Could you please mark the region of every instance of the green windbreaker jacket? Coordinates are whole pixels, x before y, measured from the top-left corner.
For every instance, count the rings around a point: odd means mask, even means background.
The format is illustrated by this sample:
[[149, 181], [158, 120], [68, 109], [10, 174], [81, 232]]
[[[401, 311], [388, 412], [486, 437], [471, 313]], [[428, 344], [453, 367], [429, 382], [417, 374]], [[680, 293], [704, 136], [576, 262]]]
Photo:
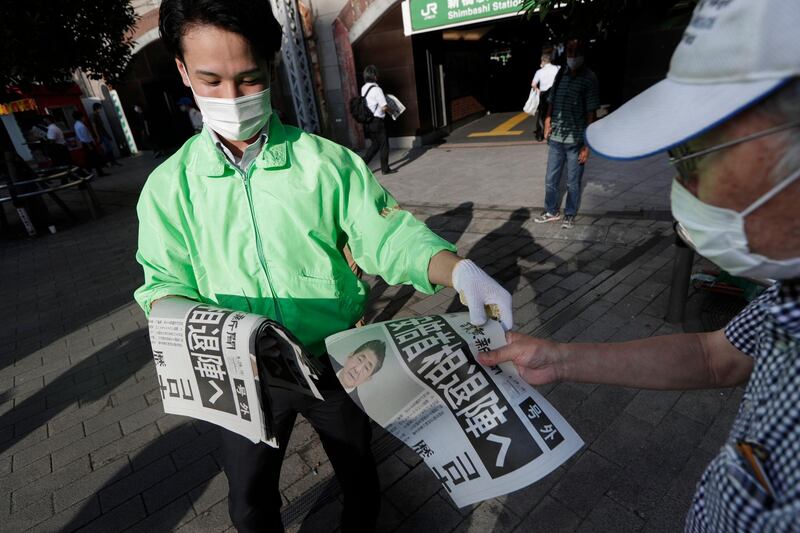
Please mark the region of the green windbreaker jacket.
[[153, 301], [171, 294], [236, 310], [260, 314], [278, 321], [295, 334], [315, 355], [323, 354], [325, 337], [353, 326], [363, 315], [369, 287], [354, 275], [341, 251], [348, 244], [356, 263], [367, 273], [380, 275], [390, 284], [411, 284], [418, 290], [429, 294], [438, 290], [428, 280], [428, 265], [432, 256], [442, 250], [456, 251], [454, 246], [433, 233], [407, 211], [403, 211], [356, 154], [336, 144], [293, 127], [283, 126], [274, 115], [270, 120], [268, 141], [244, 174], [225, 159], [206, 130], [188, 140], [179, 151], [154, 170], [143, 188], [137, 207], [140, 225], [137, 258], [144, 270], [144, 283], [134, 294], [147, 316]]

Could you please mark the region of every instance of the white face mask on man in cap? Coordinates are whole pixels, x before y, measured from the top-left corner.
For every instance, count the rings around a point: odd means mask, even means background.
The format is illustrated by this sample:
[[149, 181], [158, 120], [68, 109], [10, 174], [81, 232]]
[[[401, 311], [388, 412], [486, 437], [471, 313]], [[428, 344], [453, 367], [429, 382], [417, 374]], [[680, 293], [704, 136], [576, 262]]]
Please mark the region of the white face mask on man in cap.
[[[732, 275], [781, 280], [800, 277], [800, 257], [776, 259], [754, 252], [746, 231], [745, 220], [800, 178], [800, 168], [791, 171], [788, 176], [780, 178], [766, 191], [741, 211], [709, 204], [701, 200], [681, 183], [699, 180], [701, 173], [687, 165], [709, 154], [764, 137], [768, 137], [800, 127], [800, 122], [791, 122], [763, 130], [692, 153], [687, 153], [680, 148], [670, 151], [672, 164], [677, 168], [679, 175], [673, 182], [671, 197], [672, 214], [685, 231], [690, 242], [699, 253]], [[739, 174], [735, 172], [725, 177], [739, 179]], [[746, 120], [752, 120], [751, 112]]]
[[698, 253], [710, 260], [732, 275], [782, 280], [800, 277], [800, 257], [781, 260], [772, 259], [751, 251], [745, 229], [745, 218], [760, 208], [771, 199], [800, 178], [800, 168], [780, 182], [741, 212], [704, 203], [691, 193], [677, 180], [672, 181], [671, 206], [674, 217], [685, 229]]
[[[800, 108], [788, 104], [800, 91], [800, 42], [795, 35], [800, 21], [800, 10], [793, 0], [701, 2], [672, 58], [667, 78], [642, 92], [615, 112], [587, 128], [587, 142], [597, 153], [617, 159], [637, 159], [685, 145], [689, 141], [722, 129], [738, 133], [765, 130], [725, 144], [722, 148], [769, 134], [763, 141], [753, 142], [721, 155], [704, 168], [706, 181], [702, 195], [677, 183], [672, 188], [672, 212], [687, 232], [698, 252], [732, 274], [782, 280], [800, 277], [800, 242], [797, 219], [791, 212], [797, 200], [798, 159], [768, 178], [778, 162], [798, 149], [796, 133], [788, 130], [800, 128]], [[783, 141], [770, 133], [783, 130]], [[673, 161], [688, 159], [680, 156]], [[702, 152], [717, 150], [720, 146]]]
[[584, 61], [584, 55], [573, 57], [567, 57], [566, 61], [569, 69], [573, 71], [579, 69], [583, 65]]

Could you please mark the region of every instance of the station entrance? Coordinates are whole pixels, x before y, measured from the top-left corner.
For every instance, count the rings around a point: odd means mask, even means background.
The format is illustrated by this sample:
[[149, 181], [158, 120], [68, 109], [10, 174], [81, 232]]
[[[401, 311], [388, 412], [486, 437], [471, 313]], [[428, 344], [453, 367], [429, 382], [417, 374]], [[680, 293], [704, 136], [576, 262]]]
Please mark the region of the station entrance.
[[418, 79], [427, 79], [427, 87], [417, 87], [420, 100], [428, 100], [427, 108], [433, 128], [451, 127], [481, 114], [520, 111], [528, 96], [533, 75], [539, 66], [542, 47], [548, 39], [547, 32], [537, 18], [527, 20], [522, 16], [456, 28], [434, 31], [413, 36]]

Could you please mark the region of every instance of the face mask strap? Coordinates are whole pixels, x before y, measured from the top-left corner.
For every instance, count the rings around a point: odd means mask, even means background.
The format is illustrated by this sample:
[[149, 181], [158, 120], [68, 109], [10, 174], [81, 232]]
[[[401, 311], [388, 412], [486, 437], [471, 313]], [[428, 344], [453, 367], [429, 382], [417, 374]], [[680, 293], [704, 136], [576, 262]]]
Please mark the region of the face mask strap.
[[770, 190], [759, 198], [743, 211], [741, 212], [741, 216], [744, 217], [750, 214], [759, 208], [779, 193], [796, 181], [800, 176], [800, 169], [797, 169], [796, 171], [777, 184]]

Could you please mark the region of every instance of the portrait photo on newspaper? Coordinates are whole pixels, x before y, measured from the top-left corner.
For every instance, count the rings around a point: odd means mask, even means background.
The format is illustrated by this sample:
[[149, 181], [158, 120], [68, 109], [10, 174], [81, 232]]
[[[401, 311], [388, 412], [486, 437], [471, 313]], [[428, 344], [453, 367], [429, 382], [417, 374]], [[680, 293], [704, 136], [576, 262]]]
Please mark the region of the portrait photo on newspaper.
[[558, 412], [534, 389], [519, 378], [513, 366], [484, 367], [474, 359], [477, 353], [498, 348], [506, 343], [502, 325], [492, 320], [480, 328], [470, 324], [468, 313], [451, 314], [400, 319], [353, 329], [329, 337], [326, 342], [332, 365], [344, 389], [368, 416], [416, 452], [432, 471], [458, 507], [463, 507], [521, 489], [549, 474], [581, 448], [583, 441]]

